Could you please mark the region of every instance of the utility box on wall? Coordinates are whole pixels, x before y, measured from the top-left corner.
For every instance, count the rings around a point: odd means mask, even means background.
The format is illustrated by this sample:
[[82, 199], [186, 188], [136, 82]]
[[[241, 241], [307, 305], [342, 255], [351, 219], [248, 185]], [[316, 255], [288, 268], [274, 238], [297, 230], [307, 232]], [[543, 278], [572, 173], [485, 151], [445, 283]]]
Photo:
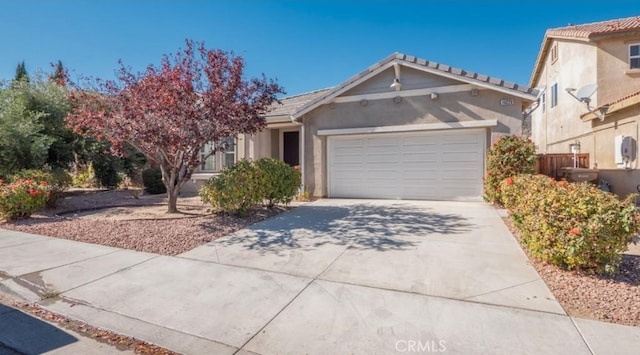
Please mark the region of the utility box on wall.
[[616, 135], [614, 141], [615, 145], [614, 149], [615, 155], [615, 163], [619, 169], [620, 168], [626, 169], [631, 168], [631, 161], [635, 160], [635, 143], [632, 137], [628, 136], [620, 135]]

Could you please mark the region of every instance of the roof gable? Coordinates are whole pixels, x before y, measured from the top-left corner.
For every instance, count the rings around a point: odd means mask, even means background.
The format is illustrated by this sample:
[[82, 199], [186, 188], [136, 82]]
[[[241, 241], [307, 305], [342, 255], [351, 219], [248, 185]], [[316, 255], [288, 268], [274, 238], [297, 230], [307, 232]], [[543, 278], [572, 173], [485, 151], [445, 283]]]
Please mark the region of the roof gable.
[[338, 96], [392, 67], [396, 63], [400, 65], [440, 76], [446, 78], [501, 92], [528, 100], [532, 101], [536, 99], [537, 90], [500, 79], [434, 62], [400, 53], [394, 53], [347, 80], [334, 88], [324, 92], [315, 99], [310, 101], [292, 114], [292, 118], [300, 118], [305, 114], [318, 107], [329, 102]]
[[578, 25], [573, 25], [564, 27], [549, 29], [546, 31], [532, 72], [531, 78], [529, 82], [529, 86], [535, 86], [547, 56], [551, 42], [555, 39], [581, 40], [586, 41], [596, 40], [604, 36], [619, 35], [635, 32], [640, 32], [640, 16], [625, 18]]
[[[409, 67], [404, 65], [401, 70], [401, 75], [402, 91], [418, 89], [433, 88], [452, 85], [463, 84], [460, 80], [456, 80]], [[395, 80], [395, 68], [389, 67], [376, 75], [348, 90], [337, 97], [372, 94], [390, 91], [390, 84]]]

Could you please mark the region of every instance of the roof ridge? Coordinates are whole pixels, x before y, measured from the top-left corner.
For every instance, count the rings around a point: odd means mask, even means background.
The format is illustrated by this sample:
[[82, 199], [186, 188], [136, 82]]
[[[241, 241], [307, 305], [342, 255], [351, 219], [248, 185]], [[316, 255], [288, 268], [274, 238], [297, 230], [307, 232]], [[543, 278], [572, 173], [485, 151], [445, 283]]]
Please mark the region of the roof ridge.
[[632, 16], [623, 18], [617, 18], [606, 20], [577, 24], [573, 24], [565, 26], [546, 29], [548, 31], [562, 30], [573, 29], [577, 27], [588, 26], [599, 25], [608, 23], [613, 22], [625, 21], [637, 18], [640, 19], [640, 15], [634, 15], [636, 16]]
[[328, 90], [332, 89], [336, 86], [331, 86], [333, 87], [322, 88], [324, 89], [318, 89], [311, 91], [300, 93], [290, 96], [282, 97], [280, 100], [290, 99], [302, 96], [313, 94]]

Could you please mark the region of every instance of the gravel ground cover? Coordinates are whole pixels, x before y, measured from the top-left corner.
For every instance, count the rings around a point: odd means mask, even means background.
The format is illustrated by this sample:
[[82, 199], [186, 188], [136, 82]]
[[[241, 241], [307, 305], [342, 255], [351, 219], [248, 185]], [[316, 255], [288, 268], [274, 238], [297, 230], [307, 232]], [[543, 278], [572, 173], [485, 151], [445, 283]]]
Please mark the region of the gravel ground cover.
[[[222, 214], [213, 214], [208, 211], [209, 206], [202, 203], [199, 197], [179, 197], [178, 208], [188, 212], [167, 218], [163, 208], [158, 208], [158, 204], [166, 206], [166, 197], [159, 195], [146, 195], [138, 196], [134, 191], [77, 191], [61, 201], [56, 209], [43, 211], [34, 215], [29, 219], [13, 222], [0, 222], [0, 228], [128, 249], [167, 255], [176, 255], [238, 230], [287, 210], [290, 207], [277, 207], [273, 209], [260, 208], [252, 209], [247, 217], [243, 218]], [[111, 345], [121, 350], [131, 350], [139, 354], [177, 354], [171, 351], [140, 340], [103, 329], [48, 311], [37, 304], [24, 302], [0, 295], [0, 303], [16, 308], [24, 312], [56, 324], [62, 328], [71, 330], [102, 343]], [[115, 213], [105, 213], [103, 207], [119, 206]], [[0, 347], [0, 353], [10, 350]], [[95, 213], [91, 213], [90, 209], [95, 209]]]
[[[576, 271], [565, 271], [544, 262], [535, 259], [523, 248], [531, 262], [567, 313], [572, 316], [640, 327], [640, 256], [625, 254], [618, 274], [614, 276], [598, 276]], [[520, 241], [518, 232], [508, 217], [503, 219], [518, 241]]]
[[[177, 216], [182, 218], [167, 219], [159, 215], [157, 219], [148, 219], [149, 213], [158, 210], [149, 207], [166, 203], [166, 197], [159, 195], [143, 195], [136, 199], [130, 191], [104, 191], [100, 192], [76, 195], [65, 198], [56, 209], [40, 212], [27, 219], [13, 222], [0, 222], [0, 228], [127, 249], [166, 255], [176, 255], [182, 253], [287, 210], [289, 207], [277, 207], [273, 209], [261, 208], [252, 209], [245, 218], [222, 214], [195, 215], [191, 213]], [[134, 218], [137, 212], [147, 219], [125, 220], [97, 216], [96, 218], [79, 217], [70, 212], [79, 210], [97, 208], [106, 206], [131, 206], [124, 213], [121, 209], [119, 214], [130, 213]], [[186, 197], [178, 199], [178, 208], [185, 206], [207, 208], [198, 197]]]

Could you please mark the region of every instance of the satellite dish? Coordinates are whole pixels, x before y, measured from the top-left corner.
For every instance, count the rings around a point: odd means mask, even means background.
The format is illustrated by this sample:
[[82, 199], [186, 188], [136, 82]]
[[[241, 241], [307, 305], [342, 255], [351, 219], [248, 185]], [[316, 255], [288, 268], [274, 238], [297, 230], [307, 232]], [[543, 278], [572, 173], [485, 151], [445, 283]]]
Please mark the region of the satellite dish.
[[590, 101], [590, 97], [597, 91], [597, 84], [588, 84], [577, 91], [575, 95], [579, 100], [584, 102], [588, 102]]

